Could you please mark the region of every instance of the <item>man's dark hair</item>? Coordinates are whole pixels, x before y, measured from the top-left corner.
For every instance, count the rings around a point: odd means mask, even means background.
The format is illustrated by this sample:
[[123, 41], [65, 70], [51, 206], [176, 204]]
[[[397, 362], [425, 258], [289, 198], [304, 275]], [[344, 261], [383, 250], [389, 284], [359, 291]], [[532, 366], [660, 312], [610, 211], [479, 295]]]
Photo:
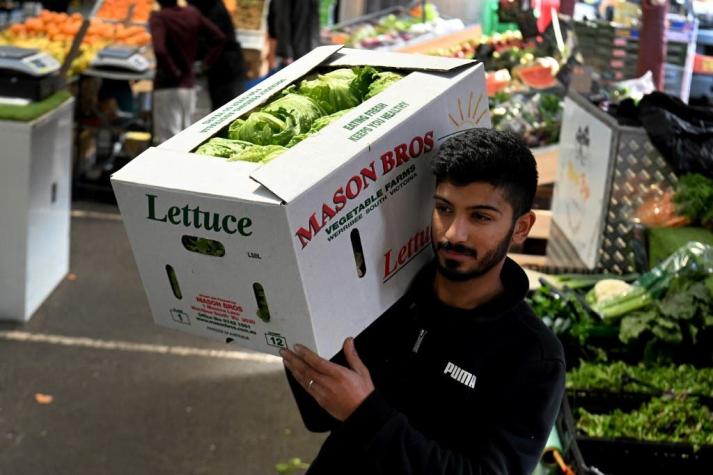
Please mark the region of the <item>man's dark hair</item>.
[[463, 186], [476, 182], [486, 183], [501, 190], [513, 209], [513, 221], [531, 210], [536, 190], [538, 177], [536, 162], [530, 150], [520, 138], [512, 134], [485, 128], [475, 128], [450, 138], [442, 144], [432, 164], [432, 169], [438, 183], [449, 182], [457, 186]]

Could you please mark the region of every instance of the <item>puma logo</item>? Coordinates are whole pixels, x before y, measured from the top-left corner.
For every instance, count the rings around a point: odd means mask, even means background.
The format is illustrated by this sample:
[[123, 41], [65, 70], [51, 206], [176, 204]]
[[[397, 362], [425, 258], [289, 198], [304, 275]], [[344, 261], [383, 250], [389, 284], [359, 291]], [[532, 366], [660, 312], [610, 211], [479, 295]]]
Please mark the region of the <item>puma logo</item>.
[[458, 366], [450, 362], [448, 362], [444, 370], [444, 374], [448, 374], [452, 378], [457, 381], [473, 389], [474, 389], [476, 380], [476, 376], [464, 370]]

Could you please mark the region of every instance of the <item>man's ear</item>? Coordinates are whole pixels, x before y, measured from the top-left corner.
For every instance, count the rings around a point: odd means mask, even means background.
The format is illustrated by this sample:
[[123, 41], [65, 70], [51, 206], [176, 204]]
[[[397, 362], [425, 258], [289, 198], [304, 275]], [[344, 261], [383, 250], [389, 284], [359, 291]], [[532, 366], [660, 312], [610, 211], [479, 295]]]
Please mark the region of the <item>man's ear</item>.
[[536, 216], [534, 212], [529, 211], [518, 218], [515, 224], [511, 242], [518, 245], [523, 243], [526, 239], [528, 235], [536, 220]]

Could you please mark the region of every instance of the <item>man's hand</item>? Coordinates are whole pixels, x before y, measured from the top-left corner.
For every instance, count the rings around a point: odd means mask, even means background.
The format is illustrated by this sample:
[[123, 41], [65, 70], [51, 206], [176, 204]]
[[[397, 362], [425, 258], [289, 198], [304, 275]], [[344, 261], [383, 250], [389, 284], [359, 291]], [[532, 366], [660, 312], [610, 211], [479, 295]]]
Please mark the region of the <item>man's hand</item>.
[[321, 407], [338, 420], [343, 421], [349, 417], [374, 389], [374, 386], [367, 368], [359, 358], [355, 348], [353, 338], [347, 338], [344, 343], [343, 350], [350, 368], [336, 364], [322, 358], [302, 345], [296, 345], [294, 351], [284, 350], [280, 352], [286, 366], [298, 382], [317, 402]]

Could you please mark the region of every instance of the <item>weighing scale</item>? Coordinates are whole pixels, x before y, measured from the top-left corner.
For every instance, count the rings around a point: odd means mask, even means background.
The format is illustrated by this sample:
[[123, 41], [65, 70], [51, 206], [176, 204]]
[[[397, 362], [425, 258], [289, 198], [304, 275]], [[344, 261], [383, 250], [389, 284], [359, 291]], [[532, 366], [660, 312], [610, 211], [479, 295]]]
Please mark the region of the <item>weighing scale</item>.
[[32, 101], [39, 101], [55, 93], [60, 84], [58, 72], [60, 68], [60, 63], [50, 55], [36, 49], [22, 48], [11, 46], [0, 46], [0, 96], [25, 99]]
[[149, 69], [150, 65], [149, 61], [140, 53], [138, 48], [126, 47], [108, 47], [101, 50], [91, 64], [92, 69], [120, 71], [126, 71], [136, 73], [141, 73], [145, 72]]

